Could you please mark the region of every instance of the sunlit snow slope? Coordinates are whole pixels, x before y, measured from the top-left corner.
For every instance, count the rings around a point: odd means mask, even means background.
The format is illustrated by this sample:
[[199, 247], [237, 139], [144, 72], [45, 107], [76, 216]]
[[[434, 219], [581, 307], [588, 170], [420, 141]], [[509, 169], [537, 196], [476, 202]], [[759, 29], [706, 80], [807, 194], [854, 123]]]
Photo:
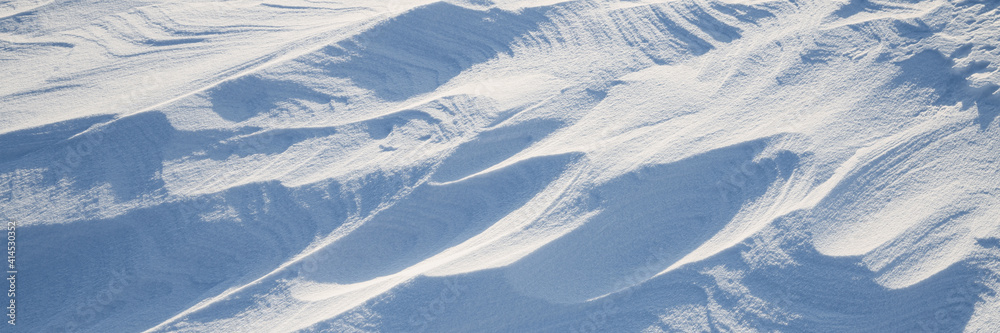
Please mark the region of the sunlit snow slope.
[[278, 0], [178, 1], [15, 0], [0, 2], [0, 216], [18, 222], [18, 322], [14, 332], [802, 332], [1000, 332], [1000, 2], [991, 0], [558, 1], [544, 0], [365, 1]]

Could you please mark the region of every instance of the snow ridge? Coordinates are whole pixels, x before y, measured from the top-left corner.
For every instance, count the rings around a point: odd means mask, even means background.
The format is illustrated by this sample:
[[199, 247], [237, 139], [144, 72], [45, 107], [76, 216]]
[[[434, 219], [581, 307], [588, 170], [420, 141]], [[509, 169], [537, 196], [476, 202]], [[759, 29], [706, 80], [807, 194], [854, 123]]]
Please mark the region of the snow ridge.
[[1000, 93], [998, 4], [988, 1], [709, 1], [391, 1], [375, 4], [358, 1], [99, 2], [69, 1], [16, 1], [0, 5], [0, 76], [18, 84], [0, 86], [0, 204], [4, 218], [18, 220], [23, 309], [27, 331], [268, 332], [307, 331], [357, 332], [714, 331], [994, 331], [1000, 328], [1000, 179], [998, 172]]

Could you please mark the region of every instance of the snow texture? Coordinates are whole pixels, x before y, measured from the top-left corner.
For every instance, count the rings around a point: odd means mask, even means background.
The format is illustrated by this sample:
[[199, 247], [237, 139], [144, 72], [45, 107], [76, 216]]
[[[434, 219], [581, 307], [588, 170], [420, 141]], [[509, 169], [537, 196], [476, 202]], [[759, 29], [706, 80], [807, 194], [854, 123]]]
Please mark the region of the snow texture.
[[17, 325], [2, 330], [22, 332], [999, 332], [1000, 320], [1000, 2], [993, 0], [445, 0], [270, 0], [184, 1], [6, 0], [0, 8], [0, 219], [17, 222]]

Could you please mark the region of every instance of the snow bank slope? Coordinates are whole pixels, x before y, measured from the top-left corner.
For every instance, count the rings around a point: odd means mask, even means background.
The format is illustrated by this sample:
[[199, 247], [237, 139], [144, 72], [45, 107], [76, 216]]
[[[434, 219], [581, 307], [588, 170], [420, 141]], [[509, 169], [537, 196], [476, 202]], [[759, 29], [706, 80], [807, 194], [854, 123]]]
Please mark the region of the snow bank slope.
[[1000, 329], [1000, 128], [999, 8], [991, 1], [510, 1], [271, 2], [246, 1], [107, 4], [81, 1], [15, 2], [0, 13], [1, 73], [13, 83], [0, 88], [0, 200], [5, 216], [20, 222], [20, 287], [28, 331], [422, 332], [645, 331], [994, 331]]

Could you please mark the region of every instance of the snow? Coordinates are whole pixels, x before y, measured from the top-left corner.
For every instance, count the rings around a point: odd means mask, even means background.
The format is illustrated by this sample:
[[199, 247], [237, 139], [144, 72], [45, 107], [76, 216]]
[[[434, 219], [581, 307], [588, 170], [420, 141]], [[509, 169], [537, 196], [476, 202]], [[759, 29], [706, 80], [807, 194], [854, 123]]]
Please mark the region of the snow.
[[18, 322], [13, 331], [133, 332], [411, 332], [1000, 331], [1000, 48], [1000, 7], [996, 1], [947, 0], [593, 1], [504, 0], [392, 1], [160, 1], [16, 0], [0, 4], [0, 218], [18, 221]]

